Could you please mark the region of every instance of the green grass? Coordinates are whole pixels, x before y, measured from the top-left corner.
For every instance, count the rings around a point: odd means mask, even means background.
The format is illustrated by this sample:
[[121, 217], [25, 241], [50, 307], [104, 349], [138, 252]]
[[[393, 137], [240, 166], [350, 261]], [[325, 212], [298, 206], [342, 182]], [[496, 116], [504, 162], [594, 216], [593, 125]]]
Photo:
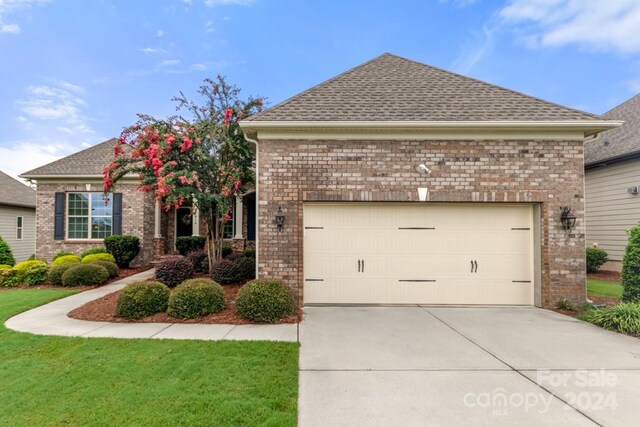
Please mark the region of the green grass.
[[[39, 336], [14, 332], [0, 327], [0, 425], [21, 426], [227, 426], [244, 425], [294, 426], [297, 420], [298, 345], [293, 343], [229, 342], [92, 339]], [[46, 290], [0, 290], [0, 326], [9, 317], [25, 310], [68, 295], [74, 291]]]
[[606, 297], [616, 298], [620, 298], [623, 292], [623, 288], [621, 284], [617, 282], [613, 282], [591, 279], [587, 279], [587, 290], [588, 294], [591, 294]]

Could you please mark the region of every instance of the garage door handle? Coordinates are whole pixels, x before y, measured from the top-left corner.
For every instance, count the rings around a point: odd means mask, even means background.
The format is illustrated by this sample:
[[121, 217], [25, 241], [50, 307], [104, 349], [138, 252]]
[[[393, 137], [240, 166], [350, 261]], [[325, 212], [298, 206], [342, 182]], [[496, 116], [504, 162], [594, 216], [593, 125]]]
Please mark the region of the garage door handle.
[[358, 272], [361, 272], [361, 260], [358, 260]]
[[474, 263], [472, 259], [471, 261], [471, 273], [475, 272], [474, 271]]
[[474, 260], [475, 270], [474, 272], [477, 273], [478, 269], [478, 265], [476, 260]]
[[365, 270], [365, 262], [366, 261], [362, 260], [362, 270], [363, 274]]
[[478, 266], [477, 261], [473, 260], [471, 260], [471, 273], [477, 273], [477, 270]]

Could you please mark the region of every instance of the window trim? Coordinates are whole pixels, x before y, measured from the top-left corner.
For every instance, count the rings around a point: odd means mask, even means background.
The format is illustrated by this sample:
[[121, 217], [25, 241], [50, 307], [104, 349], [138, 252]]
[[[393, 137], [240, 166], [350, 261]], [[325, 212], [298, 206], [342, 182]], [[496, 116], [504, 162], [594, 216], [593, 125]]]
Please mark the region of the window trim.
[[[65, 223], [65, 240], [72, 241], [88, 242], [90, 241], [99, 242], [104, 241], [104, 238], [92, 238], [92, 221], [93, 217], [92, 212], [92, 194], [103, 194], [99, 192], [83, 191], [67, 191], [65, 194], [65, 207], [64, 211]], [[87, 219], [88, 219], [88, 238], [69, 237], [69, 198], [71, 194], [89, 194], [88, 200], [89, 202]], [[113, 201], [114, 193], [108, 193], [112, 203], [111, 208], [111, 235], [113, 235]], [[72, 217], [84, 218], [85, 216], [72, 215]], [[110, 217], [105, 215], [96, 215], [96, 217]]]
[[[223, 240], [233, 240], [235, 236], [235, 209], [230, 212], [231, 219], [228, 222], [223, 224], [223, 232], [222, 236]], [[231, 234], [230, 232], [231, 237], [225, 237], [225, 233], [227, 229], [227, 225], [230, 221], [231, 225]]]
[[16, 216], [16, 240], [23, 240], [24, 236], [24, 217], [22, 216]]

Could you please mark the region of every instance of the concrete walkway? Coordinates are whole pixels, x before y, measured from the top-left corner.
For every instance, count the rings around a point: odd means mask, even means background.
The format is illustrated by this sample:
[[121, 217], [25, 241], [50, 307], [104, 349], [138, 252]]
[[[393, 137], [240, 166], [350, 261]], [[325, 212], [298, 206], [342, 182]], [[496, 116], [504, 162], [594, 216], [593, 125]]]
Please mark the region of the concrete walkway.
[[298, 338], [298, 324], [260, 325], [198, 324], [148, 323], [115, 323], [78, 320], [67, 317], [67, 313], [89, 302], [121, 289], [129, 283], [151, 278], [154, 274], [153, 269], [123, 279], [108, 285], [87, 291], [58, 300], [17, 315], [7, 320], [4, 325], [12, 330], [40, 335], [49, 335], [85, 337], [136, 338], [196, 340], [251, 340], [296, 342]]
[[533, 308], [441, 308], [417, 307], [307, 307], [300, 328], [301, 351], [300, 356], [299, 420], [301, 426], [366, 426], [537, 425], [636, 425], [640, 416], [640, 340], [611, 332], [554, 312]]

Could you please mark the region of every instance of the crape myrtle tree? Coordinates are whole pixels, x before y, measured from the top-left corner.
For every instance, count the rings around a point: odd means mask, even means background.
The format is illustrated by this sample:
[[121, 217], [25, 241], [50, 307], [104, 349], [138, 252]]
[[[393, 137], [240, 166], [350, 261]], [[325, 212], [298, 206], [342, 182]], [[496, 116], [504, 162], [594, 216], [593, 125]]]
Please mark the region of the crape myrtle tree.
[[135, 175], [139, 177], [138, 190], [153, 194], [156, 201], [167, 211], [189, 203], [193, 211], [199, 211], [201, 220], [206, 224], [206, 235], [210, 269], [214, 261], [221, 258], [224, 224], [231, 220], [234, 195], [241, 192], [254, 181], [253, 169], [254, 151], [238, 125], [238, 121], [261, 110], [264, 101], [260, 98], [249, 97], [246, 101], [239, 98], [240, 89], [227, 83], [221, 75], [214, 79], [206, 79], [198, 92], [205, 101], [201, 104], [188, 100], [182, 92], [176, 98], [178, 115], [165, 119], [157, 119], [148, 115], [138, 114], [139, 120], [133, 125], [124, 129], [114, 150], [112, 161], [103, 170], [104, 193], [112, 192], [118, 182], [126, 176]]

